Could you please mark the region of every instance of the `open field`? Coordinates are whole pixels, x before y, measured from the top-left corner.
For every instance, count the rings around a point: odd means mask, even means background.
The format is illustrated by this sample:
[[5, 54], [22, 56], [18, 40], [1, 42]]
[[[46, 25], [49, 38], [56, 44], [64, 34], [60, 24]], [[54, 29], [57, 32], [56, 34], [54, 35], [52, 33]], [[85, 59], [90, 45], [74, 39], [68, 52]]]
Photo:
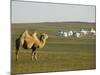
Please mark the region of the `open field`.
[[[73, 23], [68, 23], [64, 22], [58, 23], [54, 22], [56, 23], [31, 23], [21, 24], [23, 23], [17, 24], [12, 24], [11, 28], [12, 32], [11, 36], [11, 46], [12, 52], [11, 50], [12, 56], [11, 54], [12, 59], [11, 62], [12, 62], [11, 66], [12, 72], [11, 72], [12, 74], [23, 73], [29, 73], [46, 72], [63, 71], [81, 70], [91, 69], [95, 69], [96, 67], [96, 39], [94, 38], [62, 38], [55, 36], [56, 32], [58, 32], [60, 30], [74, 30], [79, 31], [81, 27], [82, 28], [89, 30], [91, 27], [96, 28], [95, 25], [96, 24], [88, 23]], [[19, 55], [19, 59], [17, 63], [15, 60], [15, 41], [16, 37], [22, 33], [25, 29], [28, 29], [30, 33], [30, 35], [33, 31], [37, 31], [40, 35], [40, 33], [44, 32], [48, 33], [49, 37], [46, 44], [44, 48], [40, 49], [36, 49], [38, 50], [38, 60], [36, 61], [31, 61], [31, 50], [29, 49], [30, 50], [21, 49]]]

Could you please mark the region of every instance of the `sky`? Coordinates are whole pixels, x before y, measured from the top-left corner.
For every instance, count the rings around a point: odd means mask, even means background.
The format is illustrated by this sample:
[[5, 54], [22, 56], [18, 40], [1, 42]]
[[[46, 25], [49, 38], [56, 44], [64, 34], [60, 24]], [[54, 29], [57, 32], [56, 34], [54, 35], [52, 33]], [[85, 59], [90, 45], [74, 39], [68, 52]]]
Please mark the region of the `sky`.
[[49, 3], [38, 2], [20, 1], [12, 1], [11, 8], [11, 19], [12, 23], [30, 23], [45, 22], [67, 22], [71, 21], [72, 23], [72, 21], [76, 22], [74, 21], [81, 22], [95, 22], [95, 15], [96, 17], [95, 13], [96, 15], [95, 9], [96, 11], [96, 7], [92, 5], [88, 6], [90, 5], [79, 5], [65, 4]]

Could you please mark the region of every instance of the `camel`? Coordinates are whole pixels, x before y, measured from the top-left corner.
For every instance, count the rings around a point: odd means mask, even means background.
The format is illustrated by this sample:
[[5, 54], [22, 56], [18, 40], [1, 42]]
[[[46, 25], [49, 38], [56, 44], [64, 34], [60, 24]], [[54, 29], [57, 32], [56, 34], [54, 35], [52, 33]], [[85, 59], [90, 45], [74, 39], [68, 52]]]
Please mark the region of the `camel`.
[[32, 61], [35, 57], [35, 60], [37, 60], [37, 50], [35, 49], [39, 48], [43, 48], [45, 44], [48, 37], [49, 36], [45, 33], [42, 33], [39, 39], [37, 36], [37, 32], [34, 32], [31, 36], [28, 32], [28, 30], [25, 30], [16, 40], [16, 62], [18, 59], [18, 55], [20, 47], [21, 48], [28, 49], [32, 49]]

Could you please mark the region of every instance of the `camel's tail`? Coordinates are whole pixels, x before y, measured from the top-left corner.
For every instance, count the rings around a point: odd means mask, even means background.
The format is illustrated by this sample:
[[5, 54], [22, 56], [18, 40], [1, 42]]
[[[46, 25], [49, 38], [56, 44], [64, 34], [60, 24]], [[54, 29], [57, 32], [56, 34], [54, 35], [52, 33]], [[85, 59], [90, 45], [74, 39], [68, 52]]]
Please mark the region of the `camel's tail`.
[[20, 39], [18, 37], [16, 40], [16, 50], [19, 50], [20, 44]]

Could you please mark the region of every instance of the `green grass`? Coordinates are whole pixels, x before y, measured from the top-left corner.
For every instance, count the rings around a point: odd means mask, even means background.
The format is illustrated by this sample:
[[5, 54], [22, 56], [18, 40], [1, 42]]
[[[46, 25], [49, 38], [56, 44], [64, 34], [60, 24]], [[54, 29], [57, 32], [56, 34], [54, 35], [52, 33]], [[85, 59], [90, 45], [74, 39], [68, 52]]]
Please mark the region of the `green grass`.
[[[56, 32], [61, 29], [68, 30], [79, 30], [81, 28], [89, 29], [90, 27], [94, 27], [95, 29], [95, 24], [85, 23], [42, 23], [30, 24], [26, 23], [28, 24], [12, 24], [12, 37], [11, 42], [12, 54], [12, 58], [11, 62], [12, 62], [11, 66], [12, 74], [27, 73], [47, 72], [62, 71], [82, 70], [91, 69], [95, 69], [96, 67], [96, 42], [95, 38], [64, 38], [60, 38], [55, 36]], [[19, 53], [19, 58], [18, 62], [16, 62], [15, 57], [15, 40], [18, 35], [22, 33], [25, 29], [28, 29], [30, 32], [31, 34], [33, 31], [37, 31], [38, 33], [47, 32], [49, 36], [49, 37], [46, 44], [44, 48], [40, 49], [37, 49], [38, 53], [38, 60], [36, 61], [31, 61], [31, 50], [29, 49], [30, 50], [21, 49]]]

